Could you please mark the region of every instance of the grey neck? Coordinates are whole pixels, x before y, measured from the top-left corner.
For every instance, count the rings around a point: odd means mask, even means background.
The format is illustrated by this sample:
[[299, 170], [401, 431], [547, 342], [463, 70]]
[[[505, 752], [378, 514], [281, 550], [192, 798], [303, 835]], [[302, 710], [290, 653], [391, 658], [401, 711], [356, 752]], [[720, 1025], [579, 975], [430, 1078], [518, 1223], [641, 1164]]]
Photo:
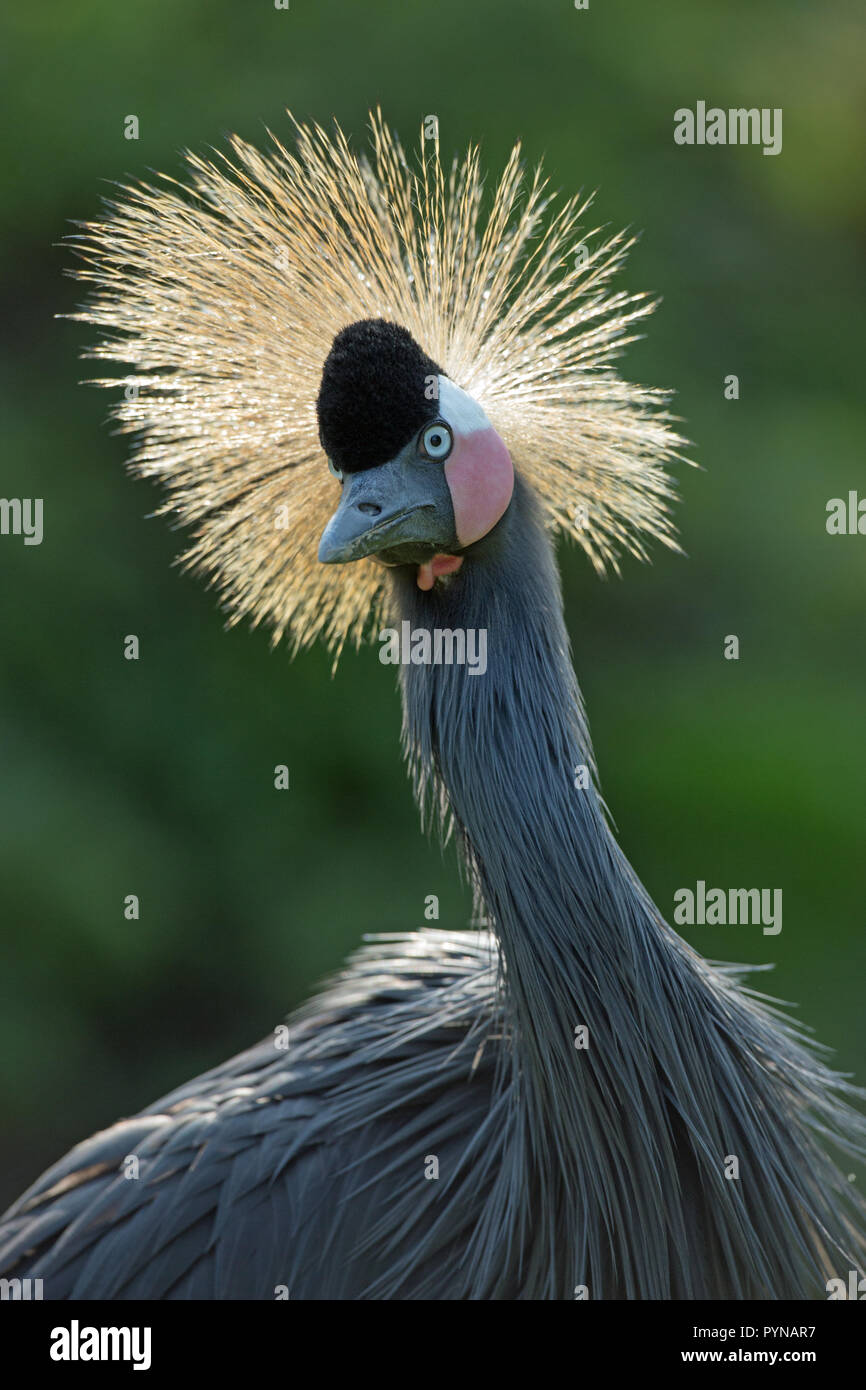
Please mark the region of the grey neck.
[[487, 629], [487, 671], [473, 676], [465, 666], [403, 666], [404, 742], [420, 800], [452, 822], [461, 839], [469, 869], [502, 948], [506, 998], [522, 1059], [534, 1076], [536, 1097], [562, 1103], [554, 1072], [565, 1065], [573, 1076], [576, 1027], [608, 1031], [611, 1000], [632, 992], [635, 939], [652, 930], [650, 905], [610, 832], [592, 774], [593, 755], [563, 618], [560, 583], [552, 549], [531, 490], [519, 480], [511, 507], [493, 533], [469, 552], [461, 572], [426, 594], [416, 588], [413, 569], [396, 571], [394, 582], [399, 616], [415, 629]]
[[[506, 1084], [513, 1101], [511, 1126], [527, 1189], [537, 1194], [537, 1221], [556, 1224], [543, 1237], [546, 1289], [562, 1288], [586, 1267], [604, 1271], [627, 1226], [626, 1206], [638, 1205], [651, 1225], [656, 1217], [658, 1164], [669, 1143], [655, 1068], [657, 1040], [642, 981], [679, 972], [678, 952], [611, 834], [592, 775], [593, 755], [563, 618], [560, 581], [552, 550], [531, 489], [519, 481], [509, 510], [491, 535], [471, 549], [459, 574], [425, 594], [416, 589], [414, 569], [396, 571], [393, 586], [399, 616], [416, 628], [487, 628], [487, 671], [475, 677], [459, 666], [410, 665], [402, 668], [405, 747], [420, 802], [454, 825], [475, 887], [501, 947]], [[599, 1221], [582, 1227], [579, 1212], [599, 1212]], [[634, 1296], [638, 1285], [625, 1275], [625, 1296]]]
[[[796, 1034], [753, 995], [736, 988], [736, 968], [705, 963], [661, 918], [615, 841], [591, 775], [592, 750], [564, 627], [558, 570], [533, 494], [520, 482], [508, 512], [490, 536], [469, 551], [461, 571], [424, 594], [415, 587], [415, 570], [396, 570], [392, 586], [399, 616], [416, 628], [486, 628], [488, 665], [482, 676], [460, 666], [410, 665], [403, 668], [404, 742], [420, 800], [452, 822], [462, 840], [466, 862], [502, 950], [502, 1092], [508, 1102], [507, 1150], [496, 1170], [501, 1180], [474, 1246], [484, 1270], [496, 1270], [501, 1250], [516, 1239], [533, 1269], [533, 1297], [570, 1297], [571, 1281], [591, 1280], [590, 1296], [645, 1298], [769, 1297], [783, 1264], [804, 1298], [825, 1265], [811, 1253], [819, 1229], [840, 1252], [851, 1238], [846, 1216], [849, 1184], [814, 1142], [832, 1135], [847, 1153], [863, 1122], [838, 1099], [846, 1086], [803, 1048]], [[749, 1183], [727, 1182], [724, 1166], [734, 1154], [748, 1164]]]

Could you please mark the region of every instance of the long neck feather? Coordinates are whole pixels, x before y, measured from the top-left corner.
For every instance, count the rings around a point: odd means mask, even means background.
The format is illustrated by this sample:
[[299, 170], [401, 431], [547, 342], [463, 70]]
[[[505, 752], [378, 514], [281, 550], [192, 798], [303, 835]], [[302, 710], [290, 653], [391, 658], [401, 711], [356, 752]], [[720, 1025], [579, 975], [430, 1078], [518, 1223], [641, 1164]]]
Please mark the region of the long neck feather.
[[[494, 533], [472, 549], [459, 574], [427, 594], [416, 589], [413, 570], [396, 571], [392, 581], [399, 615], [414, 628], [487, 630], [487, 670], [474, 676], [466, 665], [403, 666], [404, 740], [420, 801], [455, 826], [480, 903], [499, 939], [503, 969], [503, 1020], [514, 1100], [513, 1137], [547, 1231], [519, 1231], [515, 1239], [534, 1261], [538, 1296], [570, 1297], [570, 1284], [589, 1284], [590, 1297], [772, 1296], [780, 1261], [787, 1262], [786, 1282], [812, 1292], [827, 1258], [815, 1226], [834, 1232], [828, 1244], [839, 1249], [848, 1230], [828, 1192], [847, 1186], [814, 1143], [805, 1112], [810, 1106], [835, 1133], [851, 1138], [851, 1114], [830, 1094], [837, 1080], [803, 1048], [797, 1037], [739, 989], [730, 970], [712, 970], [662, 921], [611, 834], [594, 777], [590, 738], [570, 657], [555, 560], [530, 490], [519, 482], [513, 504]], [[749, 1181], [729, 1180], [731, 1155], [748, 1171]]]

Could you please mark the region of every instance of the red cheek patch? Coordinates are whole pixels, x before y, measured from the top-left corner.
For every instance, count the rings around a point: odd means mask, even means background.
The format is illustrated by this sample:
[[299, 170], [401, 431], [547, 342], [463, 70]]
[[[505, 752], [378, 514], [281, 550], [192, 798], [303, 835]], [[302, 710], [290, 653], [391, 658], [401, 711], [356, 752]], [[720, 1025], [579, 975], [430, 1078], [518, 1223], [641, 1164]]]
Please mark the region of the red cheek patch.
[[456, 436], [453, 450], [445, 465], [444, 472], [452, 499], [457, 537], [461, 546], [466, 546], [488, 534], [507, 509], [513, 492], [514, 472], [510, 456], [501, 438], [492, 427]]

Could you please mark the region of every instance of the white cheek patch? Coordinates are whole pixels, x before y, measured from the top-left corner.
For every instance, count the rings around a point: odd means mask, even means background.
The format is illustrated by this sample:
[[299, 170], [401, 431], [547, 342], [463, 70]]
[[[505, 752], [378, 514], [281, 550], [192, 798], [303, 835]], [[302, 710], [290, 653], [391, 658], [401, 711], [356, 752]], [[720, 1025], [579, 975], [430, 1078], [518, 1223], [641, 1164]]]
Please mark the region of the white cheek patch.
[[510, 503], [514, 484], [513, 465], [504, 443], [477, 402], [446, 377], [439, 376], [439, 414], [452, 429], [454, 444], [444, 469], [453, 505], [457, 538], [460, 546], [467, 546], [487, 535], [500, 519]]
[[441, 374], [438, 378], [438, 397], [441, 416], [452, 428], [454, 432], [466, 435], [478, 430], [491, 428], [489, 420], [482, 408], [474, 399], [445, 376]]

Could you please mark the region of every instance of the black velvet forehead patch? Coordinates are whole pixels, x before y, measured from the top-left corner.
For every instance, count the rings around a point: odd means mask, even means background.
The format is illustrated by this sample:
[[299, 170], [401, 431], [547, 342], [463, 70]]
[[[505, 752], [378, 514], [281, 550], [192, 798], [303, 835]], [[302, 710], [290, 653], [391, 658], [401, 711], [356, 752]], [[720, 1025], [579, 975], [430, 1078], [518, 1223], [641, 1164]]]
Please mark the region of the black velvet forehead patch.
[[379, 318], [357, 321], [337, 334], [324, 365], [317, 404], [320, 439], [328, 457], [343, 471], [356, 472], [382, 464], [398, 453], [428, 420], [437, 417], [438, 401], [429, 391], [429, 378], [436, 378], [443, 370], [427, 356], [404, 328]]

